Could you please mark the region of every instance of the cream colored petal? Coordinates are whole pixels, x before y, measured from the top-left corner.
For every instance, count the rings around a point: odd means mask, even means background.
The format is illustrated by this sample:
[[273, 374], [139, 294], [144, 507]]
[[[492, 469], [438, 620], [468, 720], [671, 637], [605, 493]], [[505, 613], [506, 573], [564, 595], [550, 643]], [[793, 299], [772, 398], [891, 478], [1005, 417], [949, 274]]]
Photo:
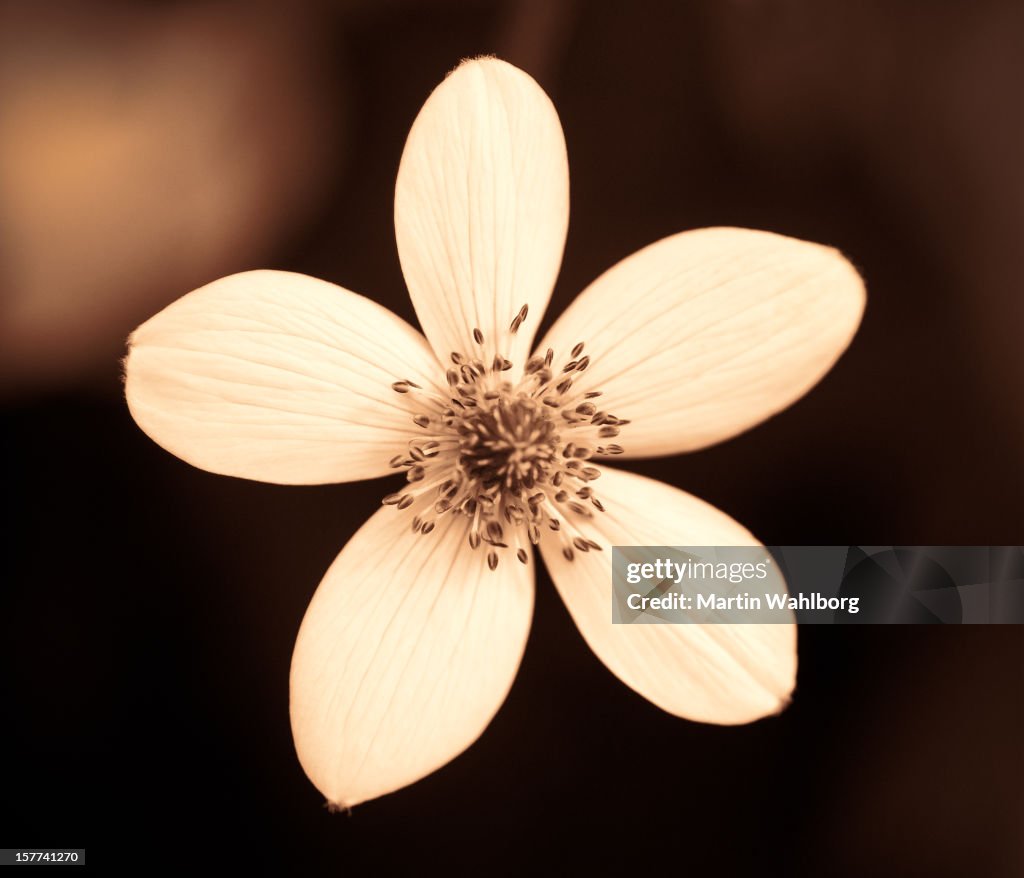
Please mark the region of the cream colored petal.
[[311, 602], [298, 635], [291, 670], [291, 722], [299, 759], [312, 782], [336, 806], [351, 806], [411, 784], [453, 759], [477, 739], [503, 702], [517, 670], [527, 638], [533, 603], [533, 570], [511, 557], [489, 571], [483, 550], [470, 550], [466, 538], [468, 519], [449, 515], [438, 520], [435, 531], [425, 535], [410, 532], [411, 510], [380, 509], [351, 540], [328, 571]]
[[[564, 138], [554, 106], [536, 82], [522, 71], [493, 57], [465, 61], [434, 90], [414, 122], [403, 153], [396, 186], [395, 217], [397, 241], [402, 267], [419, 320], [438, 357], [446, 363], [452, 351], [473, 354], [482, 350], [473, 340], [473, 329], [480, 329], [484, 337], [483, 353], [488, 361], [498, 352], [520, 367], [548, 301], [560, 264], [568, 222], [568, 167]], [[524, 303], [530, 313], [516, 336], [509, 337], [509, 325]]]
[[556, 535], [548, 531], [540, 548], [554, 582], [587, 643], [610, 670], [634, 690], [668, 712], [688, 719], [721, 724], [745, 723], [780, 711], [787, 704], [796, 680], [796, 625], [713, 624], [612, 624], [611, 546], [674, 546], [761, 545], [746, 529], [718, 509], [667, 484], [606, 466], [594, 487], [607, 511], [584, 521], [570, 513], [569, 520], [578, 522], [582, 533], [602, 545], [603, 551], [576, 552], [574, 560], [566, 561]]
[[727, 228], [711, 228], [681, 233], [662, 240], [626, 258], [593, 282], [558, 320], [540, 346], [563, 354], [583, 340], [592, 363], [577, 379], [575, 390], [603, 390], [602, 407], [632, 422], [617, 440], [630, 456], [653, 456], [697, 449], [734, 436], [787, 407], [819, 381], [849, 344], [861, 319], [865, 298], [863, 282], [852, 266], [834, 249], [766, 232]]
[[179, 299], [138, 328], [131, 337], [125, 365], [127, 401], [135, 421], [158, 444], [189, 463], [212, 472], [276, 483], [307, 484], [347, 481], [384, 475], [391, 457], [405, 451], [414, 431], [409, 396], [390, 389], [393, 382], [409, 378], [424, 387], [443, 374], [422, 336], [388, 310], [363, 297], [335, 285], [298, 274], [275, 271], [253, 271], [222, 278]]

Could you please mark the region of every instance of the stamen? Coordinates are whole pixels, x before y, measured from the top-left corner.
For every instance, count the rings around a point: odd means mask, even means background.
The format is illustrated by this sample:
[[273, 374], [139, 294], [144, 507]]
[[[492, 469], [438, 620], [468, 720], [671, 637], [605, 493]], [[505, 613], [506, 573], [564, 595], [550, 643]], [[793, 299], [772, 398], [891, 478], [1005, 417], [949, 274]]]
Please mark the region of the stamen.
[[[422, 432], [410, 438], [407, 453], [391, 456], [388, 467], [407, 471], [404, 490], [386, 495], [381, 502], [402, 511], [413, 508], [412, 531], [425, 536], [436, 528], [435, 516], [457, 515], [466, 517], [467, 542], [473, 551], [485, 544], [488, 569], [496, 570], [503, 551], [510, 549], [520, 563], [529, 564], [529, 545], [538, 545], [545, 530], [561, 543], [563, 555], [572, 562], [579, 552], [600, 551], [602, 546], [579, 529], [604, 508], [590, 484], [599, 478], [602, 470], [589, 462], [593, 456], [623, 454], [623, 446], [600, 442], [616, 436], [627, 422], [589, 402], [602, 392], [572, 390], [592, 361], [581, 340], [558, 365], [555, 351], [549, 348], [526, 361], [520, 381], [507, 379], [514, 364], [500, 353], [503, 340], [499, 337], [493, 357], [486, 362], [470, 352], [450, 351], [451, 366], [444, 371], [445, 396], [403, 377], [391, 385], [394, 391], [408, 396], [412, 423]], [[508, 332], [515, 335], [527, 317], [529, 307], [524, 304], [511, 322]], [[483, 348], [485, 337], [480, 328], [472, 328], [473, 343]]]
[[521, 325], [525, 320], [528, 313], [528, 304], [524, 304], [510, 325], [510, 334], [516, 334]]

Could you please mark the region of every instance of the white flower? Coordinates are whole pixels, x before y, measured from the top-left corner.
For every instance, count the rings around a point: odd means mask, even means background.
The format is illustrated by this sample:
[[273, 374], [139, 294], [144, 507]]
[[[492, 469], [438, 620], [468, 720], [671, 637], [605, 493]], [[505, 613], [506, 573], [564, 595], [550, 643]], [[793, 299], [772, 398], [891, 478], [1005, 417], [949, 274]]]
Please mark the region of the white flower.
[[836, 250], [763, 232], [718, 227], [665, 237], [614, 266], [582, 292], [530, 356], [532, 339], [558, 273], [568, 222], [568, 167], [562, 131], [552, 103], [527, 74], [495, 58], [464, 62], [431, 95], [411, 129], [398, 174], [394, 216], [401, 264], [425, 337], [375, 302], [323, 281], [285, 272], [253, 271], [218, 280], [173, 303], [134, 332], [126, 365], [126, 395], [136, 423], [155, 441], [187, 462], [213, 472], [277, 483], [310, 484], [373, 478], [403, 469], [407, 480], [345, 545], [316, 592], [299, 631], [291, 672], [291, 718], [298, 755], [309, 777], [333, 805], [350, 806], [408, 785], [453, 759], [480, 735], [505, 698], [519, 664], [531, 619], [534, 581], [531, 544], [536, 545], [587, 644], [623, 682], [669, 713], [709, 723], [743, 723], [781, 710], [795, 685], [796, 637], [793, 625], [612, 625], [610, 554], [611, 545], [757, 545], [755, 538], [723, 512], [669, 485], [597, 463], [610, 455], [642, 457], [689, 451], [736, 435], [789, 405], [817, 382], [849, 344], [865, 304], [861, 279]]

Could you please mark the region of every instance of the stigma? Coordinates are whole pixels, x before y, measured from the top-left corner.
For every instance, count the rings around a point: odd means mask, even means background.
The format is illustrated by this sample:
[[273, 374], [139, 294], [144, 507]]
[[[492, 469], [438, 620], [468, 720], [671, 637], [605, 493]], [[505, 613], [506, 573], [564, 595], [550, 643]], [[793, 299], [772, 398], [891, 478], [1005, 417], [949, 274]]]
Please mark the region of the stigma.
[[[574, 384], [592, 362], [581, 341], [558, 362], [552, 349], [527, 361], [518, 380], [508, 380], [514, 364], [499, 353], [489, 352], [481, 329], [473, 329], [473, 350], [452, 352], [443, 384], [448, 392], [424, 388], [407, 378], [393, 382], [392, 390], [408, 396], [415, 433], [408, 443], [408, 451], [389, 460], [391, 468], [405, 470], [407, 484], [403, 490], [384, 496], [383, 502], [410, 516], [413, 532], [428, 536], [442, 515], [459, 515], [467, 520], [467, 541], [472, 549], [485, 551], [488, 568], [495, 570], [503, 556], [512, 556], [527, 565], [530, 545], [538, 545], [545, 530], [557, 533], [565, 558], [572, 561], [578, 552], [600, 551], [602, 547], [579, 530], [582, 522], [605, 510], [593, 486], [602, 472], [590, 459], [596, 455], [620, 455], [624, 449], [614, 441], [628, 422], [599, 408], [600, 391], [574, 391]], [[525, 304], [510, 322], [509, 334], [516, 334], [529, 313]]]

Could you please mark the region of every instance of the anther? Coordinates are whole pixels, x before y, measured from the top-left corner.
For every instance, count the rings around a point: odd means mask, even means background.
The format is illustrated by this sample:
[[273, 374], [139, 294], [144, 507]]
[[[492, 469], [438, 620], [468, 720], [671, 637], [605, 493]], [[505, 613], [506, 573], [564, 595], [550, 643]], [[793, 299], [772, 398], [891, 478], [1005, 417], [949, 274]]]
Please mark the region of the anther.
[[528, 312], [528, 304], [524, 304], [516, 316], [511, 323], [510, 328], [510, 333], [515, 334], [526, 319]]

